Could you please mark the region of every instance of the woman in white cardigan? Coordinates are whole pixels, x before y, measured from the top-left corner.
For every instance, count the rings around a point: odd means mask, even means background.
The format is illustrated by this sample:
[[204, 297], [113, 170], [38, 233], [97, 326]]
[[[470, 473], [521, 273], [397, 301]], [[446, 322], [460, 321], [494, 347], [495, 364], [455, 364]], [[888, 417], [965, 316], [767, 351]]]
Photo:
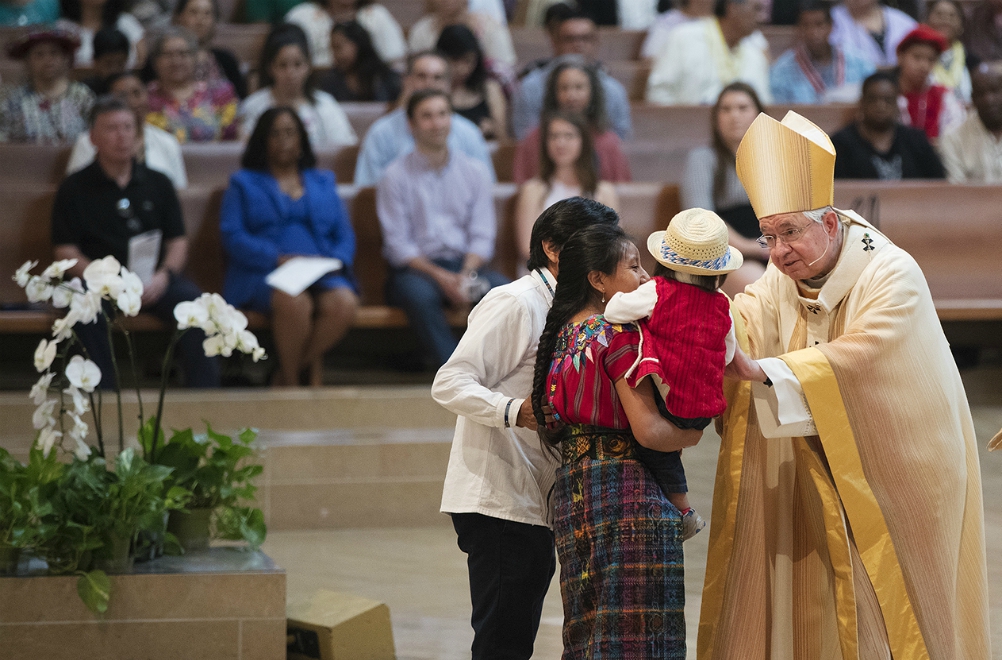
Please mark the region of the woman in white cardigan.
[[249, 96], [241, 103], [238, 113], [243, 136], [249, 136], [261, 115], [270, 107], [285, 106], [293, 108], [304, 124], [314, 149], [323, 149], [357, 144], [358, 140], [345, 112], [330, 94], [312, 88], [310, 76], [312, 70], [307, 38], [302, 29], [295, 25], [285, 24], [274, 27], [265, 42], [259, 69], [262, 88]]

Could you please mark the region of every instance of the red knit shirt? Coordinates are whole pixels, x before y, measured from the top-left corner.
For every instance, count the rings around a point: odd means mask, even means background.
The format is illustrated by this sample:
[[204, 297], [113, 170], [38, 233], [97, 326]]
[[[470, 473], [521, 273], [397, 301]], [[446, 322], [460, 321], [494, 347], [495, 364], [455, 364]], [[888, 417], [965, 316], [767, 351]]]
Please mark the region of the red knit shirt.
[[728, 298], [720, 292], [710, 292], [696, 286], [661, 277], [656, 277], [657, 302], [649, 318], [639, 321], [642, 333], [641, 359], [637, 367], [628, 377], [628, 383], [635, 388], [644, 376], [655, 375], [669, 387], [665, 401], [667, 409], [675, 416], [687, 419], [718, 416], [727, 408], [722, 389], [726, 353], [725, 340], [731, 326]]

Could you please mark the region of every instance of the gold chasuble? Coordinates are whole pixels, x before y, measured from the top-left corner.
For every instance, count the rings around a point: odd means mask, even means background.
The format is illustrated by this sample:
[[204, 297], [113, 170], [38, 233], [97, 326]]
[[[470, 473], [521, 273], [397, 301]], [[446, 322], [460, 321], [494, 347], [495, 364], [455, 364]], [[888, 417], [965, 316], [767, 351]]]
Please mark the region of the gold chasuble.
[[[838, 262], [819, 290], [808, 291], [770, 264], [764, 276], [733, 301], [739, 340], [753, 358], [780, 357], [799, 381], [819, 435], [803, 438], [765, 438], [760, 430], [750, 382], [726, 381], [728, 407], [723, 419], [697, 649], [700, 660], [919, 660], [989, 660], [990, 650], [983, 510], [979, 462], [969, 405], [923, 275], [915, 261], [854, 212], [839, 210], [844, 242]], [[759, 217], [798, 210], [781, 206], [763, 214], [748, 190]]]

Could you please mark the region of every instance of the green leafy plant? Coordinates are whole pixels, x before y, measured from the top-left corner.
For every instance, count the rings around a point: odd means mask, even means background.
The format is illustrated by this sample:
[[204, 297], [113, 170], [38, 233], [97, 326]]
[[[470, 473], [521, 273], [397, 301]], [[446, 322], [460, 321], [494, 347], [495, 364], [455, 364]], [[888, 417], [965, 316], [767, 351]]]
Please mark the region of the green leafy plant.
[[[261, 510], [244, 504], [253, 501], [257, 488], [253, 481], [263, 470], [261, 465], [250, 462], [254, 455], [252, 445], [257, 436], [257, 430], [247, 428], [241, 431], [235, 439], [215, 431], [207, 423], [207, 433], [195, 435], [191, 429], [175, 430], [171, 438], [158, 449], [156, 462], [173, 470], [167, 482], [169, 488], [188, 491], [185, 509], [212, 509], [215, 538], [230, 540], [244, 540], [252, 550], [258, 548], [265, 540], [266, 528]], [[152, 448], [153, 427], [148, 423], [139, 436], [143, 446]]]
[[[181, 506], [183, 490], [171, 491], [165, 484], [171, 472], [170, 467], [147, 464], [131, 447], [117, 456], [113, 470], [109, 470], [104, 459], [92, 454], [86, 461], [76, 460], [64, 466], [57, 478], [44, 484], [40, 498], [44, 503], [40, 520], [37, 550], [47, 561], [51, 573], [79, 575], [78, 590], [85, 604], [98, 614], [106, 611], [110, 593], [110, 582], [103, 570], [93, 569], [95, 562], [112, 560], [114, 549], [124, 543], [126, 551], [141, 530], [161, 524], [164, 510]], [[38, 452], [40, 461], [52, 461], [43, 456]]]
[[37, 486], [33, 486], [29, 478], [27, 467], [11, 457], [7, 451], [0, 447], [0, 547], [19, 548], [29, 547], [37, 533], [37, 527], [34, 523], [34, 510], [32, 504], [33, 489], [37, 500]]

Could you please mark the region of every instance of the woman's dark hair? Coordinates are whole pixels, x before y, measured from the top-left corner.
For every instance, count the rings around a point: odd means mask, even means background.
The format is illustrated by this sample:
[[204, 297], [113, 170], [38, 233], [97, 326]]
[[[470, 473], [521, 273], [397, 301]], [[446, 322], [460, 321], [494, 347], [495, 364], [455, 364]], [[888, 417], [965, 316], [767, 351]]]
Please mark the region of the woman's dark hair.
[[545, 185], [549, 186], [556, 169], [556, 165], [548, 153], [548, 142], [551, 123], [556, 120], [562, 120], [571, 124], [577, 131], [581, 138], [581, 151], [574, 165], [575, 171], [584, 196], [589, 197], [594, 196], [598, 181], [598, 166], [591, 133], [587, 126], [579, 117], [566, 113], [557, 112], [544, 115], [540, 125], [540, 177]]
[[124, 53], [127, 55], [132, 48], [127, 36], [116, 28], [112, 27], [104, 27], [96, 32], [93, 38], [93, 55], [94, 59], [113, 53]]
[[354, 44], [357, 52], [355, 61], [348, 72], [356, 76], [359, 87], [359, 97], [372, 99], [377, 81], [392, 75], [391, 71], [375, 50], [371, 36], [368, 31], [355, 20], [336, 23], [332, 29], [332, 34], [339, 33]]
[[[107, 0], [102, 9], [102, 26], [115, 26], [120, 15], [125, 12], [126, 6], [125, 0]], [[79, 24], [82, 19], [82, 5], [81, 0], [60, 0], [60, 16]]]
[[123, 79], [128, 78], [136, 78], [139, 82], [143, 83], [141, 73], [137, 70], [128, 70], [116, 73], [109, 76], [105, 79], [104, 84], [109, 93], [114, 84]]
[[485, 85], [488, 78], [488, 72], [485, 65], [483, 51], [477, 38], [471, 30], [465, 25], [458, 24], [445, 27], [442, 31], [436, 44], [436, 50], [450, 60], [457, 60], [472, 52], [476, 57], [476, 63], [472, 72], [464, 83], [464, 87], [474, 92], [485, 93]]
[[584, 114], [593, 131], [602, 132], [606, 129], [607, 123], [605, 104], [604, 91], [598, 76], [597, 70], [594, 66], [585, 64], [575, 57], [575, 61], [564, 61], [555, 66], [547, 80], [543, 106], [543, 114], [553, 113], [560, 110], [557, 98], [557, 84], [560, 76], [565, 70], [572, 69], [583, 71], [588, 77], [591, 89], [591, 98]]
[[267, 36], [262, 52], [258, 68], [259, 87], [264, 88], [272, 86], [274, 81], [269, 69], [281, 50], [287, 46], [295, 46], [299, 48], [311, 70], [304, 84], [304, 94], [311, 103], [315, 103], [314, 90], [314, 77], [312, 69], [312, 63], [308, 39], [302, 28], [297, 25], [289, 23], [282, 23], [273, 27]]
[[552, 242], [561, 250], [572, 234], [585, 227], [597, 224], [616, 226], [620, 218], [614, 210], [594, 200], [581, 197], [573, 197], [555, 203], [549, 207], [538, 217], [533, 226], [530, 239], [529, 259], [526, 266], [530, 270], [549, 267], [549, 259], [543, 248], [543, 242]]
[[258, 120], [250, 137], [241, 159], [241, 166], [246, 169], [268, 172], [270, 168], [268, 154], [268, 138], [274, 123], [282, 114], [287, 114], [292, 117], [296, 125], [300, 139], [301, 155], [297, 166], [300, 171], [315, 167], [316, 159], [306, 129], [296, 112], [291, 108], [286, 106], [272, 107], [265, 111]]
[[679, 273], [669, 268], [658, 262], [657, 261], [652, 273], [653, 277], [662, 277], [693, 285], [710, 292], [715, 292], [722, 284], [723, 279], [726, 275], [722, 276], [683, 274], [683, 277], [679, 277]]
[[547, 428], [543, 408], [548, 402], [546, 383], [559, 333], [575, 314], [583, 310], [592, 298], [598, 304], [599, 293], [589, 284], [588, 273], [596, 271], [609, 275], [614, 274], [627, 247], [632, 244], [624, 232], [617, 226], [603, 223], [587, 226], [574, 233], [563, 246], [560, 256], [560, 264], [555, 295], [538, 345], [533, 380], [532, 400], [533, 412], [538, 424], [539, 434], [545, 445], [557, 446], [564, 437], [565, 429], [561, 426]]
[[720, 108], [725, 95], [733, 93], [742, 93], [750, 97], [759, 114], [764, 112], [764, 107], [753, 87], [743, 82], [734, 82], [723, 88], [711, 110], [712, 147], [716, 156], [716, 164], [713, 180], [713, 196], [714, 204], [725, 195], [727, 174], [729, 169], [734, 167], [736, 154], [729, 149], [720, 133], [718, 124]]
[[[173, 10], [172, 15], [175, 17], [179, 16], [185, 9], [190, 0], [177, 0]], [[217, 22], [220, 20], [221, 13], [218, 0], [209, 0], [212, 7], [214, 17]]]

